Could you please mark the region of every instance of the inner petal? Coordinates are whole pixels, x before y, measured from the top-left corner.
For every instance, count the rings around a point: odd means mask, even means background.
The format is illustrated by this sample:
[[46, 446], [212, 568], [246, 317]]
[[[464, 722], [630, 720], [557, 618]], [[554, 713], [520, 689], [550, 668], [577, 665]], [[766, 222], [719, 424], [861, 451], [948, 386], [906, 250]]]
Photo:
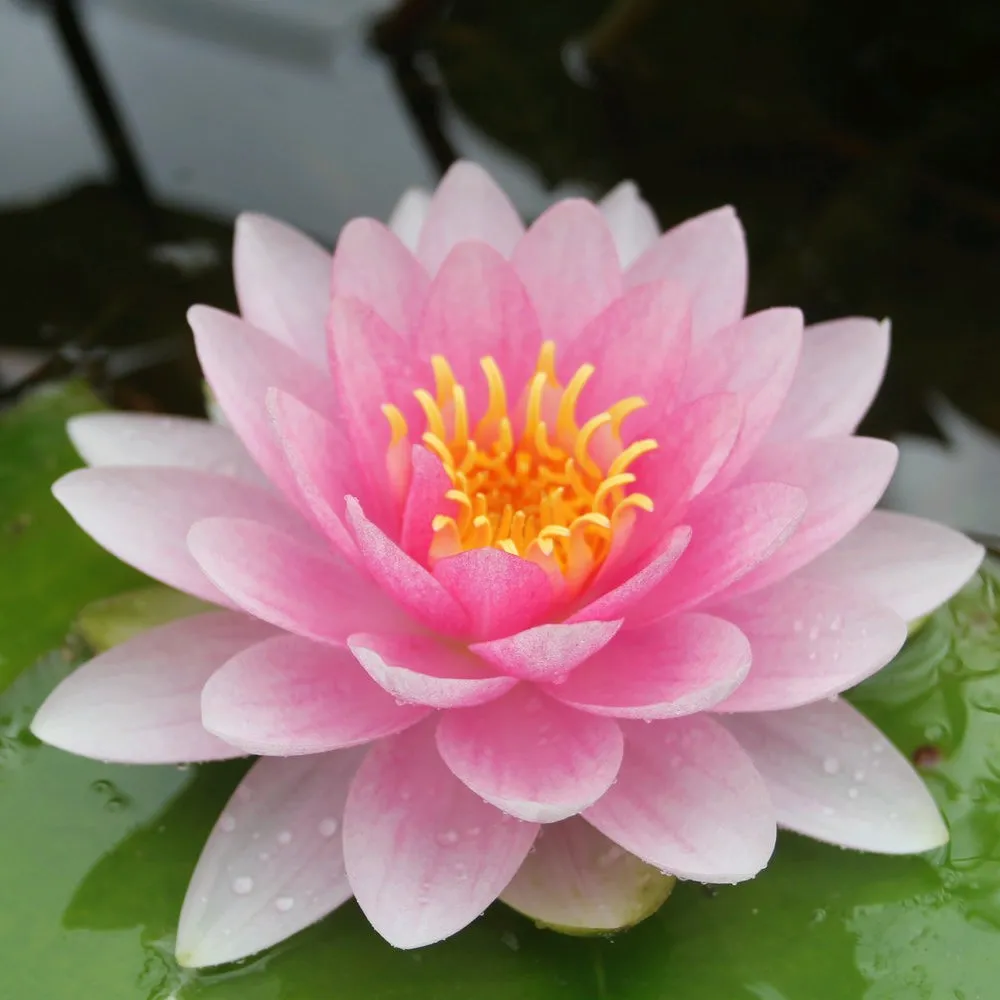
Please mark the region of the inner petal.
[[[431, 357], [435, 391], [419, 388], [413, 392], [424, 417], [419, 442], [442, 463], [449, 485], [431, 522], [431, 539], [426, 557], [429, 564], [474, 548], [493, 547], [536, 562], [573, 592], [581, 591], [607, 557], [615, 534], [632, 530], [638, 511], [652, 512], [652, 498], [635, 489], [636, 476], [629, 468], [635, 460], [659, 446], [652, 437], [627, 443], [622, 432], [626, 417], [647, 404], [641, 396], [628, 397], [585, 419], [577, 411], [579, 396], [596, 369], [590, 364], [581, 365], [563, 385], [556, 372], [555, 343], [547, 340], [541, 347], [535, 371], [514, 398], [495, 359], [489, 355], [479, 361], [488, 390], [484, 413], [470, 413], [467, 393], [443, 355]], [[400, 407], [388, 402], [381, 407], [393, 433], [386, 460], [401, 501], [408, 487], [408, 472], [399, 461], [409, 454], [411, 429]]]

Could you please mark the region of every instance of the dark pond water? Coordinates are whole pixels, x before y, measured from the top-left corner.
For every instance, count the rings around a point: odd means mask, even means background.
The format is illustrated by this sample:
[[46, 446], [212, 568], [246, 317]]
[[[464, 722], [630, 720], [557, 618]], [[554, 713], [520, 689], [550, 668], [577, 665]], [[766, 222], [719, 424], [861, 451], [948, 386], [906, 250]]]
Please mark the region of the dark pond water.
[[[876, 434], [927, 426], [922, 407], [929, 391], [939, 389], [985, 423], [1000, 429], [1000, 396], [995, 392], [1000, 316], [1000, 21], [994, 0], [971, 0], [932, 12], [912, 3], [802, 0], [503, 0], [410, 0], [394, 4], [388, 0], [96, 0], [0, 6], [0, 344], [44, 351], [50, 372], [82, 367], [118, 406], [196, 412], [201, 394], [182, 316], [191, 301], [233, 304], [227, 262], [231, 217], [243, 207], [277, 214], [330, 240], [352, 214], [385, 215], [404, 186], [430, 183], [456, 155], [479, 159], [498, 175], [528, 217], [565, 192], [599, 193], [623, 177], [636, 178], [666, 224], [726, 201], [737, 206], [748, 229], [752, 263], [751, 306], [798, 303], [813, 321], [851, 313], [893, 317], [895, 349], [887, 386], [868, 423]], [[123, 137], [115, 143], [105, 107], [110, 94]]]

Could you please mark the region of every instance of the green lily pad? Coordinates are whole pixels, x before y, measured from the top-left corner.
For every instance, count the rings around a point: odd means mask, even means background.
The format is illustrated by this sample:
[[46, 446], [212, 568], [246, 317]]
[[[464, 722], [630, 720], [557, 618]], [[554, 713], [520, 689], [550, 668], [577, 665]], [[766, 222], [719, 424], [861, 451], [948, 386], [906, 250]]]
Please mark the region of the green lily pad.
[[67, 437], [65, 427], [68, 417], [101, 408], [99, 401], [82, 382], [40, 389], [0, 418], [0, 661], [0, 691], [24, 669], [64, 641], [68, 625], [85, 603], [142, 582], [143, 576], [112, 559], [81, 531], [51, 495], [51, 483], [65, 472], [82, 464]]
[[[26, 602], [0, 622], [0, 656], [36, 659], [0, 699], [0, 997], [13, 1000], [416, 1000], [722, 1000], [972, 1000], [993, 995], [1000, 933], [1000, 577], [989, 567], [946, 607], [931, 615], [892, 666], [852, 693], [852, 700], [920, 763], [953, 831], [949, 846], [922, 858], [890, 858], [852, 853], [784, 834], [771, 866], [754, 882], [720, 889], [680, 883], [662, 909], [634, 929], [611, 938], [578, 939], [539, 929], [501, 904], [449, 942], [414, 952], [396, 952], [376, 936], [353, 904], [257, 959], [204, 974], [178, 969], [172, 957], [173, 933], [187, 879], [216, 816], [247, 765], [239, 762], [191, 768], [115, 766], [84, 760], [38, 744], [26, 731], [35, 706], [70, 668], [81, 639], [64, 640], [81, 606], [125, 587], [130, 578], [112, 558], [91, 550], [86, 571], [58, 572], [52, 558], [59, 549], [64, 560], [86, 551], [41, 491], [0, 492], [0, 523], [37, 500], [59, 542], [21, 550], [21, 574], [33, 571], [39, 608]], [[19, 438], [40, 433], [21, 410], [0, 418], [0, 439], [28, 454]], [[47, 461], [51, 451], [36, 447], [34, 461]]]

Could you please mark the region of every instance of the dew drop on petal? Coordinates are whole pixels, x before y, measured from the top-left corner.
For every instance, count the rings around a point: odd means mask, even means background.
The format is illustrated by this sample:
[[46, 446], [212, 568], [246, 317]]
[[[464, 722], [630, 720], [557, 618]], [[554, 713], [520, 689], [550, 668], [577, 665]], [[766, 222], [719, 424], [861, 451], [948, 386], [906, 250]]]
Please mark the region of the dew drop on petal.
[[236, 820], [231, 814], [223, 814], [220, 819], [219, 824], [220, 829], [225, 833], [229, 833], [234, 831], [236, 827]]
[[793, 624], [793, 630], [797, 633], [801, 633], [804, 629], [804, 624], [802, 620], [795, 620]]
[[809, 640], [815, 641], [819, 638], [820, 632], [819, 626], [815, 625], [811, 627], [811, 628], [808, 634]]
[[854, 780], [858, 782], [863, 782], [865, 779], [865, 772], [863, 769], [859, 768], [854, 771], [853, 776]]
[[843, 625], [843, 618], [839, 615], [835, 615], [831, 620], [829, 625], [830, 631], [839, 631]]
[[436, 837], [438, 844], [445, 846], [453, 846], [460, 840], [459, 835], [457, 831], [453, 830], [448, 830], [438, 834]]
[[823, 762], [823, 769], [826, 774], [830, 775], [834, 775], [838, 773], [840, 769], [840, 763], [838, 759], [834, 757], [826, 757]]
[[288, 831], [281, 831], [277, 836], [278, 843], [283, 846], [288, 845], [292, 839], [292, 834]]
[[331, 817], [325, 817], [319, 824], [319, 832], [322, 837], [327, 838], [332, 837], [337, 831], [339, 827], [338, 819]]
[[474, 826], [466, 829], [466, 834], [471, 837], [479, 836], [481, 832], [481, 828], [478, 826]]
[[258, 857], [261, 862], [268, 862], [271, 856], [268, 852], [264, 851], [259, 853]]
[[884, 749], [884, 745], [880, 741], [876, 741], [871, 745], [872, 752], [877, 753], [882, 753]]
[[859, 792], [856, 787], [850, 787], [847, 793], [849, 798], [854, 799], [858, 799]]
[[294, 906], [294, 901], [293, 897], [287, 896], [280, 896], [275, 901], [275, 908], [280, 912], [285, 913], [290, 911]]
[[826, 816], [830, 816], [834, 815], [835, 811], [832, 807], [828, 806], [823, 806], [821, 812]]
[[234, 879], [232, 886], [233, 892], [239, 895], [246, 895], [252, 892], [254, 886], [253, 879], [247, 876], [242, 876]]

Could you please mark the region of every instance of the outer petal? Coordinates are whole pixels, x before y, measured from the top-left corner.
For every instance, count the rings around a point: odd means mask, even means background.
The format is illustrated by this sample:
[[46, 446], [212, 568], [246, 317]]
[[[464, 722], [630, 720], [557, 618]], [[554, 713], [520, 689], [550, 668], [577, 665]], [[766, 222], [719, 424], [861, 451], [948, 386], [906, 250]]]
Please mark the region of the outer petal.
[[197, 563], [226, 596], [248, 612], [279, 627], [324, 642], [343, 643], [351, 632], [361, 628], [406, 628], [407, 620], [374, 584], [347, 565], [325, 554], [322, 546], [306, 545], [286, 534], [254, 521], [220, 518], [199, 522], [188, 535], [188, 547]]
[[654, 913], [670, 894], [675, 881], [619, 847], [581, 818], [574, 817], [559, 823], [548, 825], [539, 832], [534, 848], [500, 898], [505, 903], [538, 923], [566, 931], [593, 932], [618, 930], [632, 926]]
[[747, 253], [743, 229], [733, 208], [724, 207], [690, 219], [668, 231], [640, 256], [627, 273], [626, 282], [632, 285], [665, 278], [677, 282], [687, 289], [693, 304], [693, 335], [697, 343], [719, 329], [737, 321], [743, 314], [746, 298], [748, 274]]
[[712, 480], [711, 491], [717, 492], [732, 481], [755, 452], [783, 403], [793, 379], [800, 352], [803, 324], [802, 314], [798, 309], [778, 308], [752, 314], [733, 326], [725, 328], [693, 351], [682, 390], [689, 399], [721, 392], [735, 393], [741, 401], [743, 417], [738, 438], [723, 467]]
[[655, 243], [660, 235], [660, 227], [650, 206], [640, 195], [636, 185], [631, 181], [622, 181], [600, 201], [599, 207], [606, 220], [614, 238], [621, 266], [626, 269], [647, 249]]
[[449, 169], [432, 196], [417, 244], [417, 256], [430, 273], [434, 274], [454, 247], [460, 242], [475, 241], [488, 244], [505, 257], [509, 257], [524, 231], [520, 216], [505, 194], [485, 170], [473, 163], [460, 161]]
[[367, 518], [356, 499], [350, 496], [347, 500], [347, 517], [369, 572], [381, 587], [420, 621], [448, 635], [462, 634], [468, 628], [469, 618], [465, 609], [445, 587], [423, 566], [412, 559]]
[[705, 498], [690, 510], [687, 516], [692, 534], [691, 540], [672, 572], [628, 610], [627, 627], [657, 620], [671, 613], [697, 606], [739, 580], [781, 548], [800, 521], [806, 508], [806, 499], [803, 490], [780, 483], [759, 483], [735, 488], [716, 497]]
[[352, 896], [344, 868], [341, 834], [342, 816], [349, 785], [362, 755], [359, 751], [343, 751], [303, 758], [264, 758], [254, 765], [237, 788], [202, 851], [184, 901], [177, 934], [176, 953], [181, 966], [198, 968], [232, 962], [276, 944], [331, 912]]
[[934, 522], [902, 514], [875, 510], [832, 548], [809, 564], [795, 576], [852, 588], [891, 609], [908, 621], [928, 613], [953, 595], [973, 574], [983, 558], [984, 549], [959, 533]]
[[551, 823], [574, 815], [596, 801], [613, 783], [621, 765], [623, 741], [617, 722], [585, 714], [551, 700], [522, 685], [503, 697], [484, 705], [451, 711], [442, 716], [437, 732], [437, 746], [446, 764], [473, 792], [510, 815], [533, 822]]
[[842, 701], [825, 700], [793, 710], [725, 717], [725, 725], [739, 740], [767, 782], [780, 825], [814, 838], [855, 849], [891, 854], [917, 853], [945, 844], [949, 834], [925, 785], [906, 759], [860, 713]]
[[356, 565], [361, 562], [357, 547], [343, 520], [344, 496], [364, 485], [350, 441], [342, 424], [329, 421], [294, 397], [279, 390], [271, 390], [268, 397], [268, 406], [278, 438], [306, 509], [320, 528], [343, 556]]
[[212, 736], [202, 725], [200, 707], [201, 689], [212, 673], [232, 656], [273, 634], [275, 630], [252, 618], [231, 612], [216, 612], [183, 619], [146, 631], [102, 654], [77, 669], [52, 692], [35, 715], [31, 729], [38, 738], [61, 749], [100, 760], [127, 763], [176, 763], [223, 759], [239, 756], [244, 752]]
[[473, 638], [484, 640], [500, 637], [532, 626], [545, 616], [553, 601], [553, 587], [546, 573], [537, 564], [494, 548], [479, 548], [440, 560], [434, 568], [434, 577], [467, 612]]
[[211, 389], [228, 422], [269, 479], [292, 496], [298, 496], [280, 446], [273, 433], [266, 405], [268, 390], [273, 387], [286, 391], [321, 413], [330, 413], [333, 401], [332, 386], [323, 374], [284, 344], [225, 312], [204, 306], [195, 306], [188, 314], [200, 362]]
[[561, 347], [572, 341], [586, 325], [621, 294], [623, 286], [615, 244], [607, 224], [597, 208], [590, 202], [580, 199], [568, 199], [556, 203], [537, 219], [517, 246], [512, 261], [535, 306], [544, 339], [552, 339]]
[[267, 480], [232, 431], [205, 420], [136, 413], [102, 412], [75, 416], [68, 421], [67, 430], [77, 451], [89, 466], [161, 466], [189, 468], [244, 480], [258, 486], [267, 486]]
[[234, 274], [241, 313], [249, 323], [287, 345], [317, 367], [326, 368], [325, 320], [328, 307], [331, 260], [328, 252], [309, 237], [286, 224], [262, 215], [244, 213], [237, 219], [233, 255]]
[[745, 481], [778, 481], [802, 489], [807, 497], [807, 508], [800, 524], [782, 549], [740, 582], [733, 592], [748, 592], [780, 579], [807, 563], [839, 541], [867, 515], [881, 496], [892, 475], [897, 459], [897, 447], [889, 442], [871, 438], [845, 437], [773, 445], [761, 449], [743, 472]]
[[415, 251], [431, 201], [431, 193], [421, 188], [410, 188], [402, 195], [390, 215], [388, 223], [389, 227], [409, 250]]
[[648, 401], [656, 400], [657, 409], [664, 412], [674, 399], [684, 375], [690, 340], [690, 311], [687, 296], [679, 286], [664, 281], [628, 289], [597, 316], [571, 341], [558, 364], [566, 381], [586, 362], [596, 368], [581, 397], [581, 412], [598, 413], [625, 398], [637, 395]]
[[401, 335], [413, 334], [429, 284], [428, 275], [397, 235], [374, 219], [360, 218], [350, 221], [341, 231], [333, 259], [331, 289], [334, 297], [357, 299], [374, 311], [391, 327]]
[[108, 551], [156, 579], [211, 602], [227, 605], [231, 603], [208, 579], [187, 550], [186, 539], [191, 526], [200, 519], [223, 515], [254, 518], [279, 526], [299, 538], [317, 540], [295, 514], [274, 495], [229, 477], [173, 468], [108, 468], [75, 470], [53, 484], [53, 493], [79, 525]]
[[348, 650], [321, 645], [297, 636], [282, 635], [266, 640], [236, 655], [210, 678], [202, 694], [202, 719], [207, 730], [249, 753], [280, 756], [312, 754], [363, 744], [400, 731], [420, 720], [430, 710], [415, 706], [402, 706], [368, 677]]
[[804, 580], [795, 575], [759, 592], [712, 607], [713, 612], [735, 623], [748, 637], [753, 650], [753, 664], [747, 679], [723, 704], [715, 706], [717, 711], [766, 711], [796, 707], [846, 690], [886, 665], [899, 650], [907, 637], [906, 623], [898, 614], [849, 589]]
[[344, 823], [344, 850], [349, 880], [359, 904], [377, 931], [397, 948], [416, 948], [450, 936], [479, 916], [509, 882], [529, 852], [538, 830], [537, 824], [519, 822], [488, 805], [456, 779], [440, 759], [434, 741], [431, 721], [376, 745], [361, 766], [348, 797]]
[[736, 690], [747, 674], [751, 661], [750, 643], [736, 626], [720, 618], [699, 614], [676, 615], [642, 629], [623, 633], [560, 683], [546, 686], [549, 695], [586, 712], [623, 718], [658, 719], [687, 715], [712, 707]]
[[609, 643], [615, 636], [622, 624], [620, 620], [545, 624], [500, 639], [474, 644], [469, 649], [505, 675], [529, 681], [547, 681], [558, 684], [565, 680], [574, 669]]
[[882, 381], [889, 354], [890, 323], [863, 318], [846, 318], [808, 327], [804, 334], [800, 359], [788, 394], [768, 434], [769, 441], [792, 440], [850, 434], [856, 429], [875, 396]]
[[416, 336], [416, 352], [422, 359], [442, 354], [453, 369], [457, 382], [464, 387], [472, 426], [486, 412], [488, 400], [487, 383], [479, 362], [487, 354], [494, 357], [503, 375], [512, 406], [534, 372], [541, 342], [538, 322], [524, 286], [511, 266], [493, 247], [480, 243], [463, 243], [455, 247], [443, 262], [432, 283]]
[[486, 672], [482, 663], [465, 651], [428, 636], [378, 635], [360, 633], [349, 637], [348, 645], [360, 664], [377, 683], [399, 701], [441, 708], [452, 708], [477, 704], [497, 698], [515, 686], [517, 680], [512, 677], [493, 676]]
[[765, 866], [774, 848], [776, 833], [774, 813], [764, 782], [745, 753], [721, 725], [704, 714], [651, 723], [625, 723], [626, 752], [618, 780], [602, 799], [584, 813], [584, 818], [619, 845], [658, 868], [681, 877], [709, 883], [742, 881], [755, 875]]

